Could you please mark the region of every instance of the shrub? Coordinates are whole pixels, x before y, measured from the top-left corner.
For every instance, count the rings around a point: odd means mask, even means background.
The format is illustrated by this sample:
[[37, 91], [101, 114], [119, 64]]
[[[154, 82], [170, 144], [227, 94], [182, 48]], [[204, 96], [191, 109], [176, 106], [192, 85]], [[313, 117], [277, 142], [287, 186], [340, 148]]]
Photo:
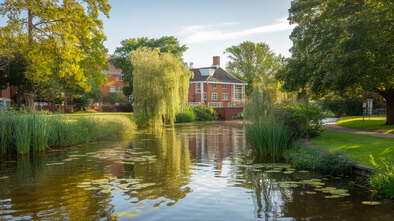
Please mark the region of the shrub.
[[179, 123], [180, 122], [194, 122], [196, 118], [196, 117], [193, 110], [189, 109], [186, 109], [181, 113], [176, 114], [176, 118], [175, 122]]
[[384, 162], [381, 163], [381, 165], [377, 164], [374, 159], [372, 155], [370, 155], [371, 161], [371, 162], [374, 166], [376, 168], [376, 172], [370, 177], [369, 182], [372, 188], [374, 188], [378, 193], [387, 197], [393, 198], [394, 196], [394, 175], [393, 173], [394, 169], [393, 165], [391, 165], [390, 161]]
[[322, 104], [323, 109], [333, 111], [337, 117], [338, 117], [346, 115], [362, 115], [363, 113], [362, 105], [363, 101], [362, 98], [356, 98], [342, 97], [334, 95], [331, 95], [326, 97]]
[[282, 123], [272, 118], [268, 118], [262, 122], [256, 122], [251, 124], [247, 124], [245, 127], [246, 133], [246, 137], [251, 143], [255, 149], [259, 156], [279, 156], [290, 146], [293, 136], [291, 132], [286, 129]]
[[284, 124], [287, 129], [293, 132], [296, 137], [309, 139], [317, 136], [324, 131], [321, 120], [324, 117], [319, 107], [315, 105], [306, 103], [287, 102], [279, 106], [275, 114]]
[[318, 171], [324, 174], [335, 175], [344, 175], [352, 173], [352, 162], [347, 159], [343, 154], [335, 153], [328, 153], [312, 146], [308, 146], [303, 143], [298, 143], [284, 153], [285, 158], [286, 158], [299, 169], [311, 170]]
[[203, 106], [193, 106], [191, 107], [190, 107], [193, 111], [195, 115], [196, 119], [196, 121], [211, 121], [216, 120], [218, 116], [217, 112], [212, 109], [214, 108], [208, 107], [210, 108]]
[[116, 92], [111, 92], [109, 93], [103, 97], [103, 101], [111, 103], [126, 103], [128, 102], [127, 98], [123, 97], [122, 96], [120, 93]]

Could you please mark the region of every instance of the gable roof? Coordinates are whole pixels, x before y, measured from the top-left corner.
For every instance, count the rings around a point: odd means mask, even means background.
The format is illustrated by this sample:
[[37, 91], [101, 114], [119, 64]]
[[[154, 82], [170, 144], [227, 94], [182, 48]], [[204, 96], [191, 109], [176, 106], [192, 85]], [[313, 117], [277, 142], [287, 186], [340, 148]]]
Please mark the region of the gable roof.
[[[214, 67], [197, 68], [189, 69], [194, 72], [194, 77], [189, 81], [192, 82], [202, 82], [200, 81], [209, 82], [225, 83], [232, 84], [239, 84], [246, 85], [248, 84], [244, 82], [235, 77], [223, 69], [219, 67], [213, 66]], [[214, 73], [211, 75], [206, 73], [209, 73], [209, 70]]]
[[121, 69], [117, 69], [114, 65], [112, 58], [108, 58], [109, 68], [108, 72], [107, 70], [101, 70], [101, 73], [113, 75], [122, 75], [122, 73]]

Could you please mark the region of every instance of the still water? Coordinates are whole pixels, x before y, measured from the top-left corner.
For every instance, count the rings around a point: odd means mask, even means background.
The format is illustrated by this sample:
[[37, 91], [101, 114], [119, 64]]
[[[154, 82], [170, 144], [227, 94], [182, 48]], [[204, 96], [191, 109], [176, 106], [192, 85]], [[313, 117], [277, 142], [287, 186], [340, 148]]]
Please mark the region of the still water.
[[109, 141], [77, 146], [45, 153], [2, 159], [0, 165], [0, 220], [392, 220], [394, 202], [387, 200], [380, 200], [384, 204], [372, 206], [364, 205], [362, 201], [378, 200], [372, 193], [347, 177], [328, 177], [309, 171], [295, 170], [285, 163], [255, 162], [251, 156], [251, 152], [246, 142], [241, 122], [235, 121], [183, 124], [159, 132], [139, 131], [128, 138], [120, 138], [116, 141]]

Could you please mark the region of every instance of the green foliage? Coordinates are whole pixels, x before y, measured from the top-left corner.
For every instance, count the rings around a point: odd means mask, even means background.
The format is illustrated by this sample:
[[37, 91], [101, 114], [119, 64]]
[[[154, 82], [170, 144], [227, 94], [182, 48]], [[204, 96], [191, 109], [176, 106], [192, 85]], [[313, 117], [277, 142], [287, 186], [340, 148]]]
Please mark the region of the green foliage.
[[5, 0], [0, 5], [0, 15], [7, 18], [7, 22], [6, 26], [0, 28], [0, 51], [10, 54], [15, 52], [23, 54], [29, 65], [26, 72], [26, 76], [35, 86], [36, 90], [46, 89], [42, 85], [60, 86], [56, 92], [58, 94], [66, 90], [71, 91], [80, 88], [89, 91], [91, 88], [91, 82], [101, 86], [106, 79], [105, 75], [101, 73], [100, 67], [107, 67], [105, 56], [107, 50], [104, 46], [103, 43], [106, 38], [103, 31], [103, 23], [99, 18], [100, 12], [109, 18], [110, 6], [106, 0], [88, 1], [80, 0], [68, 1], [21, 1]]
[[150, 39], [145, 37], [143, 38], [136, 38], [126, 39], [121, 41], [121, 47], [117, 47], [114, 53], [113, 58], [114, 63], [115, 67], [121, 69], [124, 76], [124, 82], [130, 84], [122, 89], [125, 95], [131, 95], [133, 88], [133, 66], [130, 62], [129, 56], [131, 52], [143, 47], [146, 47], [152, 49], [159, 48], [161, 53], [170, 53], [177, 58], [181, 58], [183, 54], [188, 48], [184, 45], [181, 46], [176, 38], [172, 36], [165, 36], [158, 39]]
[[127, 115], [93, 115], [89, 116], [67, 115], [49, 115], [44, 112], [15, 112], [0, 112], [0, 155], [11, 154], [16, 153], [25, 154], [31, 151], [35, 152], [54, 147], [74, 145], [77, 144], [122, 134], [126, 131], [135, 129], [134, 124]]
[[341, 97], [333, 95], [329, 96], [327, 96], [324, 100], [322, 104], [322, 108], [326, 110], [329, 110], [335, 113], [336, 116], [342, 116], [346, 115], [350, 116], [355, 115], [362, 115], [363, 111], [362, 107], [363, 99], [361, 98], [357, 98]]
[[382, 0], [369, 1], [349, 0], [333, 0], [329, 1], [313, 0], [298, 0], [292, 2], [289, 12], [289, 19], [291, 24], [298, 24], [294, 29], [290, 37], [293, 42], [293, 47], [291, 48], [292, 56], [287, 62], [286, 68], [277, 76], [284, 82], [283, 87], [290, 91], [309, 90], [314, 97], [322, 97], [332, 91], [342, 93], [347, 91], [360, 89], [364, 91], [377, 92], [386, 99], [388, 111], [387, 124], [394, 124], [394, 82], [392, 66], [393, 61], [394, 44], [391, 43], [393, 38], [392, 31], [392, 22], [394, 14], [392, 1]]
[[245, 91], [246, 95], [248, 96], [252, 93], [255, 83], [259, 83], [263, 82], [268, 86], [268, 81], [272, 81], [271, 84], [273, 86], [277, 89], [278, 84], [275, 81], [274, 77], [276, 73], [282, 66], [282, 62], [283, 58], [279, 55], [280, 56], [276, 56], [274, 52], [272, 52], [267, 44], [263, 43], [255, 43], [246, 41], [236, 46], [232, 46], [226, 49], [226, 53], [228, 53], [231, 60], [227, 66], [227, 70], [244, 81], [248, 84]]
[[124, 103], [128, 102], [127, 98], [123, 97], [122, 96], [120, 93], [116, 92], [111, 92], [109, 93], [103, 97], [103, 101], [111, 103]]
[[245, 105], [244, 112], [244, 116], [246, 121], [255, 122], [263, 121], [265, 119], [273, 116], [273, 103], [274, 101], [270, 95], [269, 91], [263, 86], [261, 85], [256, 85], [248, 101]]
[[176, 121], [174, 121], [178, 123], [183, 122], [193, 122], [197, 119], [196, 118], [194, 111], [190, 108], [186, 108], [181, 112], [176, 114]]
[[268, 155], [274, 157], [281, 156], [284, 151], [291, 145], [293, 134], [285, 128], [283, 124], [273, 118], [268, 118], [261, 122], [256, 122], [249, 124], [245, 124], [246, 137], [251, 143], [253, 147], [257, 151], [258, 156], [263, 157]]
[[346, 158], [343, 154], [335, 153], [328, 153], [316, 147], [308, 146], [304, 143], [298, 142], [291, 148], [287, 150], [284, 154], [285, 158], [286, 158], [299, 169], [310, 170], [318, 171], [324, 174], [335, 175], [346, 175], [352, 173], [352, 169], [353, 163]]
[[372, 164], [375, 168], [375, 172], [374, 173], [369, 179], [369, 183], [371, 187], [378, 191], [378, 193], [387, 197], [393, 198], [394, 196], [394, 176], [393, 172], [394, 170], [394, 166], [391, 161], [389, 157], [387, 159], [389, 160], [383, 160], [382, 162], [378, 163], [376, 162], [374, 157], [371, 155], [369, 155], [370, 160]]
[[366, 116], [365, 115], [364, 120], [362, 116], [349, 116], [347, 117], [341, 117], [337, 122], [338, 125], [350, 128], [361, 130], [372, 131], [382, 133], [387, 133], [394, 134], [394, 125], [389, 125], [385, 124], [385, 117], [383, 116]]
[[144, 126], [149, 125], [155, 127], [165, 124], [169, 124], [173, 125], [175, 121], [175, 114], [186, 104], [188, 95], [189, 84], [189, 80], [192, 76], [192, 72], [186, 68], [180, 59], [175, 57], [169, 53], [161, 53], [158, 49], [140, 48], [130, 53], [130, 59], [134, 69], [133, 72], [134, 77], [133, 86], [134, 90], [133, 95], [134, 112], [139, 126]]
[[200, 106], [193, 106], [189, 108], [193, 111], [196, 117], [196, 121], [212, 121], [217, 119], [218, 115], [216, 111], [214, 111], [214, 109], [210, 107]]
[[319, 107], [313, 104], [292, 102], [287, 102], [282, 104], [278, 109], [275, 114], [284, 124], [286, 128], [293, 132], [296, 137], [303, 138], [312, 138], [317, 136], [324, 131], [321, 120], [324, 116]]

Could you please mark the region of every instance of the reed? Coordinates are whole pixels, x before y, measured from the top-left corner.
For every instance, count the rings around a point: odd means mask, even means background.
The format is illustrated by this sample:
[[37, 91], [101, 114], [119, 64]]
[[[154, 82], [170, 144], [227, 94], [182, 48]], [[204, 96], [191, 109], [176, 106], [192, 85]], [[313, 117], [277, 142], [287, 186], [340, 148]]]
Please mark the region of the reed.
[[0, 155], [15, 153], [25, 154], [31, 151], [35, 152], [42, 151], [49, 148], [67, 146], [88, 142], [100, 139], [107, 138], [133, 131], [135, 128], [135, 123], [131, 120], [129, 116], [121, 115], [76, 116], [70, 115], [49, 115], [38, 112], [24, 113], [3, 113], [0, 113]]
[[260, 157], [266, 156], [270, 156], [274, 157], [279, 156], [290, 146], [293, 136], [292, 133], [285, 129], [284, 125], [280, 122], [272, 118], [267, 118], [263, 121], [260, 121], [245, 125], [246, 132], [246, 136]]

